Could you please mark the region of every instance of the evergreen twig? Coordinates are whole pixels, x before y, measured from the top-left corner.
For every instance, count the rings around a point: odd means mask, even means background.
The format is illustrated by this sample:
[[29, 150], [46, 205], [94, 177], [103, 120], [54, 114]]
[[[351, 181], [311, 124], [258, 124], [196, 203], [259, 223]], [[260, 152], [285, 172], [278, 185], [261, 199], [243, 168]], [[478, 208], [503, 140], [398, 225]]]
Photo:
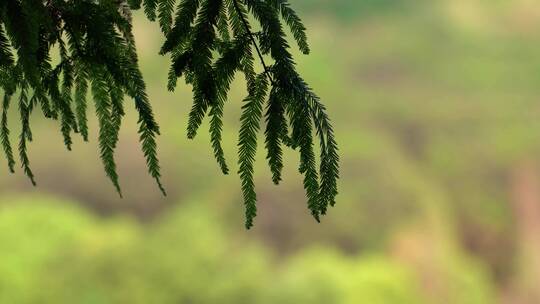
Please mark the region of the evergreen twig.
[[[230, 88], [237, 72], [241, 72], [246, 79], [247, 93], [243, 106], [238, 140], [239, 170], [246, 213], [246, 227], [251, 228], [257, 211], [254, 172], [258, 133], [264, 116], [266, 127], [264, 131], [266, 156], [274, 184], [282, 180], [283, 147], [298, 149], [309, 210], [317, 221], [335, 202], [339, 172], [339, 155], [333, 129], [325, 107], [296, 70], [284, 28], [288, 27], [300, 51], [309, 54], [306, 30], [301, 20], [286, 0], [160, 0], [36, 1], [0, 0], [0, 88], [4, 93], [0, 123], [0, 140], [10, 172], [14, 171], [15, 161], [11, 145], [8, 112], [12, 96], [19, 96], [18, 110], [21, 123], [18, 148], [20, 163], [24, 172], [35, 185], [26, 146], [32, 139], [30, 116], [35, 106], [40, 106], [45, 117], [58, 121], [66, 148], [72, 149], [74, 132], [88, 140], [87, 95], [90, 88], [99, 124], [98, 142], [104, 169], [117, 191], [121, 193], [114, 155], [125, 107], [125, 96], [130, 97], [138, 114], [139, 138], [149, 174], [153, 177], [164, 195], [156, 139], [160, 132], [139, 66], [132, 28], [132, 9], [143, 9], [148, 19], [158, 22], [165, 39], [159, 54], [171, 54], [167, 88], [173, 91], [180, 76], [192, 87], [194, 99], [188, 122], [188, 138], [194, 138], [206, 115], [210, 116], [210, 138], [214, 155], [223, 174], [229, 172], [222, 143], [224, 109]], [[51, 52], [58, 45], [60, 64], [53, 65]], [[255, 55], [261, 63], [263, 71], [259, 73], [254, 66]], [[316, 158], [314, 142], [319, 139], [320, 157]], [[254, 33], [250, 20], [255, 20], [260, 30]]]

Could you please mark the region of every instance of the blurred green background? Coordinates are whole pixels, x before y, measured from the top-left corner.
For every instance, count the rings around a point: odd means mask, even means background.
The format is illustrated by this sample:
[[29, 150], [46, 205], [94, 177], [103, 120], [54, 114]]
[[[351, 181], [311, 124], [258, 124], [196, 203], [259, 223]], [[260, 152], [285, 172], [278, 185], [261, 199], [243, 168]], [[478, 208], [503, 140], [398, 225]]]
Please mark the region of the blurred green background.
[[[119, 199], [102, 170], [96, 146], [96, 121], [91, 121], [93, 136], [90, 145], [77, 140], [72, 153], [64, 149], [57, 124], [33, 116], [34, 141], [30, 147], [31, 161], [39, 186], [34, 189], [19, 170], [16, 175], [0, 174], [0, 303], [250, 303], [489, 304], [493, 303], [540, 304], [540, 103], [540, 4], [535, 0], [290, 0], [305, 21], [313, 50], [311, 56], [298, 56], [298, 67], [329, 108], [341, 149], [342, 167], [338, 205], [317, 225], [307, 212], [296, 153], [286, 153], [283, 185], [274, 187], [260, 149], [256, 174], [260, 210], [253, 231], [244, 230], [240, 183], [237, 175], [222, 176], [213, 158], [208, 137], [203, 131], [193, 142], [186, 139], [185, 127], [191, 100], [191, 89], [181, 84], [173, 94], [166, 91], [168, 59], [157, 55], [162, 40], [157, 25], [150, 23], [137, 11], [135, 29], [143, 71], [163, 134], [159, 139], [159, 150], [168, 197], [162, 197], [146, 171], [137, 140], [135, 113], [129, 112], [122, 128], [117, 157], [124, 199]], [[239, 110], [245, 89], [242, 80], [236, 81], [226, 108], [224, 142], [230, 165], [235, 163]]]

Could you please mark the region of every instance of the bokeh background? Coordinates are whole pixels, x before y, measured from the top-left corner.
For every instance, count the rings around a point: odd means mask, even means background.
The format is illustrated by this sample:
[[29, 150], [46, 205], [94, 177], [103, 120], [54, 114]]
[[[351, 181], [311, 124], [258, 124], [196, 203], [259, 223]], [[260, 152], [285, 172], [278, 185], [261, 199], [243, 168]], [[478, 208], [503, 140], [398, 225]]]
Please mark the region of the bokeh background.
[[[255, 174], [260, 207], [255, 227], [249, 232], [243, 229], [243, 209], [238, 175], [222, 176], [212, 156], [208, 135], [203, 132], [193, 141], [186, 140], [186, 118], [192, 102], [190, 88], [181, 84], [173, 94], [166, 91], [168, 59], [157, 55], [162, 40], [157, 25], [147, 21], [140, 11], [136, 13], [135, 28], [142, 68], [163, 134], [159, 139], [159, 151], [168, 197], [162, 197], [146, 171], [137, 139], [135, 112], [129, 112], [122, 128], [117, 157], [124, 198], [120, 200], [103, 172], [96, 145], [96, 122], [91, 120], [93, 135], [90, 145], [77, 140], [72, 152], [65, 151], [57, 124], [33, 116], [34, 141], [29, 148], [39, 187], [33, 188], [23, 174], [0, 174], [0, 303], [232, 303], [507, 304], [540, 304], [540, 88], [540, 2], [532, 0], [290, 0], [305, 21], [313, 50], [311, 56], [298, 56], [298, 68], [328, 106], [341, 149], [342, 167], [338, 204], [318, 225], [307, 212], [301, 177], [297, 172], [298, 155], [286, 153], [283, 185], [273, 187], [261, 148]], [[245, 85], [238, 79], [226, 107], [224, 141], [229, 164], [236, 164], [238, 122]]]

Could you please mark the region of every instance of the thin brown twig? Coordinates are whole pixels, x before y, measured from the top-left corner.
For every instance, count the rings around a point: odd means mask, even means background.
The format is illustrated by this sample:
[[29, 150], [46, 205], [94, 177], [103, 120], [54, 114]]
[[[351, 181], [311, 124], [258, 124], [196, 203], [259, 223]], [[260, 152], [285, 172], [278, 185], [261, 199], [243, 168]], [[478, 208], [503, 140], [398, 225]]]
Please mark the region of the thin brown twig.
[[233, 4], [237, 13], [239, 16], [243, 24], [246, 31], [249, 36], [251, 41], [255, 48], [259, 58], [263, 66], [265, 74], [269, 79], [273, 86], [275, 83], [270, 73], [270, 71], [268, 67], [265, 62], [264, 58], [260, 49], [253, 34], [250, 29], [249, 25], [247, 21], [244, 17], [241, 11], [237, 0], [233, 0]]

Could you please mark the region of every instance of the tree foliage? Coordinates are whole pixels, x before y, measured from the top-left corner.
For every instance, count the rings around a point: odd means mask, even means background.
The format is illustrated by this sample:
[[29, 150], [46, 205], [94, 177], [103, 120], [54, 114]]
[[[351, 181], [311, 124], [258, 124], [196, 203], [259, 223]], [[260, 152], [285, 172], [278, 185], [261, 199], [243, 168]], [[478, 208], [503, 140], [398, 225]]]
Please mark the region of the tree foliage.
[[[142, 9], [150, 20], [158, 22], [165, 38], [160, 53], [171, 57], [168, 88], [174, 91], [178, 78], [183, 77], [193, 90], [193, 105], [189, 114], [187, 132], [188, 138], [194, 138], [204, 118], [209, 115], [211, 144], [217, 162], [223, 174], [229, 172], [222, 145], [223, 111], [231, 84], [237, 73], [243, 74], [247, 84], [247, 96], [244, 100], [239, 135], [239, 172], [246, 209], [246, 227], [250, 228], [256, 215], [256, 195], [254, 183], [254, 163], [257, 146], [257, 137], [262, 121], [266, 122], [264, 133], [267, 158], [274, 183], [280, 183], [283, 164], [283, 148], [298, 149], [300, 156], [300, 171], [303, 175], [309, 209], [317, 221], [336, 201], [339, 157], [331, 123], [320, 100], [297, 72], [286, 34], [288, 28], [302, 53], [309, 54], [306, 30], [299, 17], [286, 0], [5, 0], [0, 3], [0, 87], [4, 92], [0, 130], [0, 138], [10, 171], [14, 173], [15, 157], [10, 141], [7, 112], [13, 99], [17, 96], [21, 125], [18, 149], [21, 166], [25, 174], [35, 183], [27, 153], [27, 143], [32, 141], [30, 114], [37, 108], [48, 118], [57, 120], [67, 149], [71, 149], [73, 133], [77, 133], [88, 141], [87, 112], [87, 94], [91, 93], [99, 126], [99, 149], [105, 172], [121, 194], [114, 154], [124, 110], [124, 96], [132, 100], [139, 115], [139, 136], [149, 172], [163, 193], [156, 143], [159, 127], [155, 121], [143, 78], [138, 65], [135, 42], [132, 32], [131, 9]], [[315, 137], [320, 143], [320, 160], [318, 169], [314, 145]], [[52, 63], [52, 50], [58, 50], [59, 63]], [[262, 71], [257, 71], [255, 60], [261, 61]]]

